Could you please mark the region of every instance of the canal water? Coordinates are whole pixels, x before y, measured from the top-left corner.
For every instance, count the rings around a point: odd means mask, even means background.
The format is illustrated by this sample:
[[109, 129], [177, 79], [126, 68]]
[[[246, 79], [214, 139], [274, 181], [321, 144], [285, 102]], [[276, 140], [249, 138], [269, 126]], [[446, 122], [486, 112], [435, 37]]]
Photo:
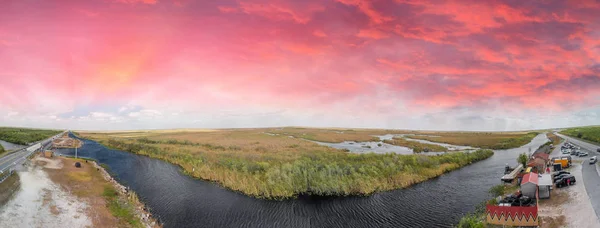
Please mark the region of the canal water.
[[1, 144], [3, 148], [8, 151], [17, 150], [22, 148], [26, 146], [24, 146], [0, 140], [0, 146]]
[[[138, 193], [139, 197], [151, 208], [153, 214], [163, 222], [165, 227], [449, 227], [457, 223], [463, 215], [474, 210], [477, 205], [489, 198], [488, 191], [490, 187], [499, 183], [506, 163], [514, 164], [519, 153], [528, 152], [529, 148], [533, 151], [548, 140], [545, 134], [540, 134], [528, 144], [520, 148], [505, 150], [499, 150], [490, 158], [406, 189], [378, 193], [368, 197], [346, 197], [340, 198], [304, 197], [295, 200], [273, 201], [256, 199], [225, 189], [214, 183], [191, 178], [181, 173], [178, 167], [159, 160], [107, 148], [93, 141], [84, 139], [85, 144], [79, 151], [79, 156], [90, 157], [109, 166], [114, 177], [121, 183]], [[74, 156], [74, 149], [63, 149], [57, 152]]]

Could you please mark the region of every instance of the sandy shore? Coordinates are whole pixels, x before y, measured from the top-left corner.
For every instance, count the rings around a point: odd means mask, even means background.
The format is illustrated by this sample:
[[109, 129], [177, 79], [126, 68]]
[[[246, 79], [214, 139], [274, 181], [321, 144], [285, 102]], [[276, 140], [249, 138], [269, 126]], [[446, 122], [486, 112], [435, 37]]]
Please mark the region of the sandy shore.
[[[160, 227], [133, 192], [129, 191], [117, 182], [100, 166], [94, 162], [63, 157], [47, 158], [38, 156], [33, 159], [29, 166], [24, 168], [12, 177], [19, 184], [7, 202], [0, 206], [0, 227], [130, 227], [127, 222], [114, 216], [109, 209], [108, 200], [105, 195], [106, 188], [110, 186], [117, 191], [117, 195], [121, 202], [127, 201], [131, 206], [134, 219], [139, 219], [143, 227], [151, 228]], [[81, 168], [75, 168], [75, 162], [81, 162]]]
[[38, 166], [29, 166], [27, 170], [18, 172], [21, 184], [21, 188], [12, 199], [0, 208], [0, 227], [92, 227], [91, 219], [86, 214], [87, 204], [79, 200], [71, 194], [65, 191], [58, 185], [52, 182], [46, 173]]

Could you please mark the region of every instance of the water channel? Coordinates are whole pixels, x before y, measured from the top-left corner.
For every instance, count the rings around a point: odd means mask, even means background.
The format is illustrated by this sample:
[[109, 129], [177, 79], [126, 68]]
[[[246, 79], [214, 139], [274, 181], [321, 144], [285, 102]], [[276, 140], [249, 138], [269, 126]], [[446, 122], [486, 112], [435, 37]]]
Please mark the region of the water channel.
[[[524, 147], [507, 150], [499, 150], [490, 158], [406, 189], [378, 193], [368, 197], [352, 197], [336, 198], [302, 197], [294, 200], [272, 201], [256, 199], [225, 189], [214, 183], [194, 179], [180, 173], [178, 167], [162, 161], [121, 151], [109, 149], [91, 140], [84, 140], [85, 144], [79, 151], [79, 156], [90, 157], [109, 166], [114, 177], [120, 182], [138, 193], [139, 197], [152, 209], [152, 213], [162, 221], [165, 227], [449, 227], [456, 223], [465, 214], [474, 210], [477, 205], [488, 198], [488, 189], [499, 182], [506, 163], [514, 164], [518, 154], [530, 150], [534, 150], [548, 140], [545, 134], [540, 134]], [[63, 149], [57, 152], [74, 156], [74, 149]]]
[[20, 149], [26, 146], [15, 144], [8, 142], [0, 140], [0, 145], [7, 151], [11, 151]]

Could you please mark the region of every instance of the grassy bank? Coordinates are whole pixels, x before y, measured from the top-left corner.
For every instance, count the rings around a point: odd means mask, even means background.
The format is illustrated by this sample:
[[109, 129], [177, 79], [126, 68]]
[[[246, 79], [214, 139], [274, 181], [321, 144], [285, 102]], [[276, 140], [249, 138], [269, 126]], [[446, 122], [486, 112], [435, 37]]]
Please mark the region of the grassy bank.
[[558, 146], [561, 142], [562, 140], [563, 139], [553, 133], [547, 133], [546, 135], [551, 141], [551, 142], [554, 146]]
[[23, 145], [27, 145], [30, 143], [42, 140], [50, 137], [60, 133], [62, 131], [50, 130], [31, 129], [19, 128], [14, 128], [0, 127], [0, 140], [6, 141], [11, 143]]
[[435, 142], [474, 147], [488, 149], [508, 149], [520, 147], [530, 142], [538, 133], [536, 132], [493, 133], [489, 132], [440, 132], [438, 133], [431, 133], [416, 135], [408, 135], [405, 137], [416, 139], [421, 139]]
[[217, 182], [223, 186], [253, 197], [272, 199], [292, 198], [300, 194], [321, 195], [365, 195], [380, 191], [402, 188], [437, 176], [491, 156], [493, 151], [483, 150], [471, 153], [451, 153], [439, 156], [380, 154], [352, 154], [295, 138], [291, 138], [284, 135], [274, 136], [264, 134], [262, 130], [224, 130], [214, 132], [174, 133], [162, 134], [150, 133], [140, 134], [132, 137], [130, 132], [125, 138], [122, 133], [106, 134], [80, 133], [84, 137], [91, 138], [109, 147], [164, 160], [182, 167], [185, 173], [197, 178]]
[[6, 151], [2, 145], [0, 145], [0, 155], [1, 155], [6, 152]]
[[10, 200], [13, 196], [20, 188], [20, 180], [18, 174], [14, 173], [0, 184], [0, 207]]
[[394, 138], [390, 140], [384, 140], [384, 142], [389, 144], [411, 148], [415, 153], [428, 152], [445, 152], [449, 150], [445, 147], [437, 145], [418, 142], [416, 141], [412, 141], [401, 138]]
[[[38, 165], [44, 165], [46, 171], [53, 182], [68, 190], [80, 200], [86, 201], [90, 207], [87, 212], [95, 227], [143, 227], [139, 219], [135, 215], [134, 203], [130, 202], [126, 197], [119, 195], [111, 183], [105, 180], [99, 170], [95, 169], [92, 164], [83, 159], [59, 157], [49, 160], [39, 158], [35, 160]], [[45, 165], [50, 161], [63, 163], [62, 168], [58, 168]], [[75, 162], [79, 162], [82, 164], [81, 168], [75, 168]]]
[[596, 143], [600, 143], [600, 126], [589, 126], [591, 127], [586, 127], [572, 128], [561, 131], [560, 133], [573, 137], [583, 139], [592, 142]]
[[511, 193], [513, 193], [518, 190], [518, 186], [514, 185], [499, 184], [490, 188], [488, 192], [493, 198], [478, 205], [475, 211], [466, 215], [462, 217], [458, 224], [455, 226], [458, 228], [476, 228], [493, 227], [497, 227], [494, 225], [489, 225], [486, 221], [485, 206], [489, 204], [497, 204], [496, 197], [505, 195]]
[[104, 189], [102, 194], [107, 202], [108, 209], [109, 209], [111, 214], [128, 226], [133, 227], [143, 227], [143, 226], [135, 214], [134, 204], [128, 200], [121, 198], [114, 187], [110, 185], [105, 185]]

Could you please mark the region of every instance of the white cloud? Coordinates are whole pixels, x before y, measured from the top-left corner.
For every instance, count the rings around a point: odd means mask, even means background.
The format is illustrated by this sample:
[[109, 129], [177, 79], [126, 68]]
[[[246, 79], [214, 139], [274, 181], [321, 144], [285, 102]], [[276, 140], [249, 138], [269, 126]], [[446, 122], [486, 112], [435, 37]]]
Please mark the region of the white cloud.
[[129, 117], [140, 118], [152, 118], [159, 117], [163, 115], [162, 112], [156, 110], [148, 109], [144, 109], [137, 112], [132, 112], [128, 114]]

